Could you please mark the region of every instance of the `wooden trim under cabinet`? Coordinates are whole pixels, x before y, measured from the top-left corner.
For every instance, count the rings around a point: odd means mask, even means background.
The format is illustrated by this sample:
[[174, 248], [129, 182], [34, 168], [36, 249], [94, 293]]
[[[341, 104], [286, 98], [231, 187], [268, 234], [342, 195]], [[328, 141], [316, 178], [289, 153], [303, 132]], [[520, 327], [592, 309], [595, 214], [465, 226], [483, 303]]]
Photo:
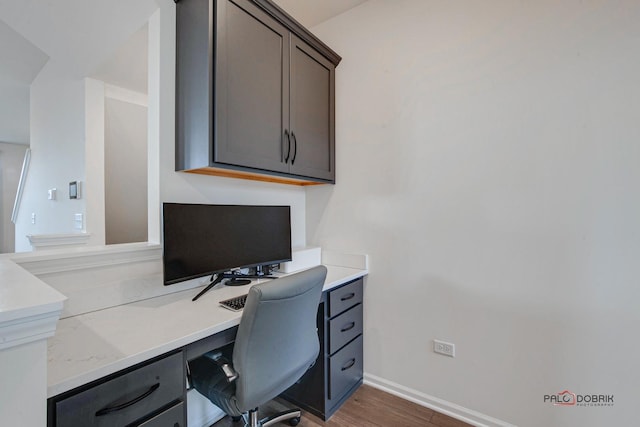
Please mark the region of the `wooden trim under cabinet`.
[[183, 172], [197, 174], [223, 177], [230, 178], [235, 178], [266, 182], [270, 182], [289, 185], [306, 186], [328, 184], [330, 182], [319, 182], [274, 175], [268, 175], [244, 171], [210, 167], [206, 167], [204, 168], [192, 169], [183, 171]]

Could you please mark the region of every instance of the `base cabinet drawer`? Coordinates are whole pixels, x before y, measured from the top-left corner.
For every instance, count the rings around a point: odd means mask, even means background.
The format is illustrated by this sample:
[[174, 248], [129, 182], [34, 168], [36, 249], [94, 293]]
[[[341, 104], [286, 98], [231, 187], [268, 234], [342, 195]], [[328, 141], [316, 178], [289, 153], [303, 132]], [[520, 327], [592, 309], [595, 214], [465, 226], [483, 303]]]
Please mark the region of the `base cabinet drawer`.
[[186, 427], [184, 419], [185, 410], [183, 401], [168, 409], [154, 417], [139, 425], [138, 427]]
[[363, 279], [358, 279], [358, 280], [339, 288], [329, 291], [329, 308], [328, 313], [329, 317], [333, 317], [363, 301]]
[[105, 427], [124, 426], [132, 424], [171, 403], [183, 399], [184, 391], [183, 357], [182, 353], [176, 353], [92, 387], [86, 390], [55, 403], [56, 422], [55, 427]]
[[354, 338], [362, 333], [363, 329], [363, 307], [361, 303], [337, 317], [329, 321], [329, 355], [333, 354], [339, 350]]
[[340, 351], [329, 358], [329, 386], [328, 399], [332, 400], [343, 396], [346, 391], [361, 380], [363, 375], [362, 344], [362, 335], [361, 335]]

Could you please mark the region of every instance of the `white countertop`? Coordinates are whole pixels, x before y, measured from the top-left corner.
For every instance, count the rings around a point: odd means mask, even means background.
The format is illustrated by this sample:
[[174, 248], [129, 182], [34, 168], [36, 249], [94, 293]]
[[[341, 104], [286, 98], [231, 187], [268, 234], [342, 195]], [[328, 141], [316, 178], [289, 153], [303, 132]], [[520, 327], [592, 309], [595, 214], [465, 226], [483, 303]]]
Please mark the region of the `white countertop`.
[[[56, 334], [48, 340], [48, 398], [74, 388], [214, 334], [239, 324], [241, 312], [233, 312], [220, 306], [218, 301], [247, 293], [250, 286], [229, 287], [219, 284], [195, 302], [190, 301], [201, 288], [178, 292], [63, 319], [58, 322]], [[366, 275], [368, 271], [364, 269], [327, 265], [328, 271], [324, 291]]]
[[0, 262], [0, 276], [2, 280], [0, 288], [0, 322], [7, 322], [31, 316], [36, 316], [45, 313], [62, 309], [62, 305], [66, 297], [25, 270], [7, 257], [1, 257]]
[[24, 344], [45, 339], [53, 335], [55, 331], [57, 321], [60, 316], [66, 297], [18, 265], [9, 256], [0, 256], [0, 351]]

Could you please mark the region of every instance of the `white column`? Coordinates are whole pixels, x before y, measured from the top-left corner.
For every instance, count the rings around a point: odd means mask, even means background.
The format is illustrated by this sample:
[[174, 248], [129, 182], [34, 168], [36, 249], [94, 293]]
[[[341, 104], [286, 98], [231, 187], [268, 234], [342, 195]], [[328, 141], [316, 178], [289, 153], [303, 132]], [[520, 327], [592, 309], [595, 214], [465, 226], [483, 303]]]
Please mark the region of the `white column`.
[[61, 313], [65, 297], [9, 259], [0, 257], [0, 342], [0, 425], [7, 426], [42, 427], [47, 424], [47, 338], [54, 335], [57, 321]]
[[22, 426], [29, 427], [46, 426], [47, 357], [46, 338], [34, 342], [0, 350], [0, 376], [2, 380], [2, 386], [0, 386], [0, 424], [7, 426]]
[[89, 78], [85, 78], [85, 171], [86, 181], [81, 191], [81, 197], [86, 198], [86, 212], [84, 220], [84, 231], [90, 234], [89, 245], [105, 245], [105, 177], [104, 154], [105, 116], [104, 104], [105, 90], [104, 82]]

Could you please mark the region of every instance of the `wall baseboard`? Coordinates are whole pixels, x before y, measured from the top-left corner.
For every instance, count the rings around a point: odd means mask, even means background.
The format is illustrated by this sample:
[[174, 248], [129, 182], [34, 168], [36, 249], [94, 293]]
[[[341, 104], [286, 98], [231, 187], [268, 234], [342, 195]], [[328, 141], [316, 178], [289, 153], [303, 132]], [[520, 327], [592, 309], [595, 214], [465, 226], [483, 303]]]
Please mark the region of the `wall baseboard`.
[[365, 373], [364, 376], [364, 383], [371, 386], [422, 406], [467, 423], [479, 427], [515, 427], [514, 425], [466, 408], [461, 406], [409, 388], [377, 376]]

